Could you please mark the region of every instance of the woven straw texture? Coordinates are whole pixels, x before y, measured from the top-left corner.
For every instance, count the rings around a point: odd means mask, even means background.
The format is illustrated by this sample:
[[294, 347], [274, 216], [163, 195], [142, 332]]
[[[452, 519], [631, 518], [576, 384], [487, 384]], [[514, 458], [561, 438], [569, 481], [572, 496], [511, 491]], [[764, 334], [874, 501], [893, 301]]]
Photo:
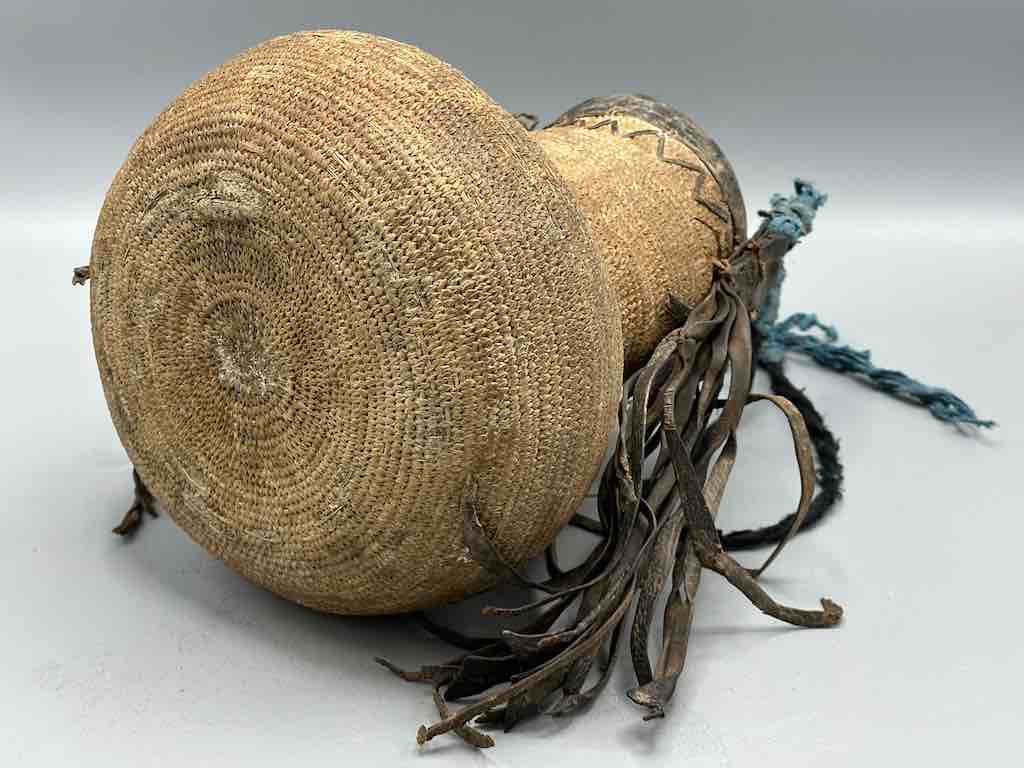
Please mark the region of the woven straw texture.
[[626, 373], [644, 364], [658, 342], [680, 322], [668, 311], [667, 292], [672, 292], [692, 308], [706, 296], [710, 286], [714, 260], [724, 262], [746, 233], [742, 201], [732, 171], [718, 149], [687, 117], [647, 97], [632, 96], [590, 101], [568, 112], [552, 126], [532, 134], [573, 190], [601, 252], [620, 305]]
[[92, 250], [91, 300], [95, 351], [110, 412], [121, 439], [144, 481], [189, 535], [246, 577], [304, 605], [339, 613], [379, 613], [411, 610], [459, 598], [490, 585], [491, 579], [463, 546], [467, 488], [476, 489], [474, 511], [502, 557], [515, 564], [543, 549], [578, 506], [604, 455], [620, 392], [622, 335], [608, 276], [570, 189], [521, 126], [457, 71], [416, 48], [365, 34], [317, 31], [276, 38], [238, 56], [188, 88], [145, 132], [114, 179], [101, 213]]

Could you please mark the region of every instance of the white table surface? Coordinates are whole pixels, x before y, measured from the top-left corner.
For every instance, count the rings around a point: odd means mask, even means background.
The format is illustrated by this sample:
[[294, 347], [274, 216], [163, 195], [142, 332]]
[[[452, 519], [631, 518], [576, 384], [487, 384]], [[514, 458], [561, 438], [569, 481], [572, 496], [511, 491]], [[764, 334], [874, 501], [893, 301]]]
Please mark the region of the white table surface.
[[[623, 693], [632, 683], [625, 657], [598, 703], [582, 718], [526, 722], [481, 754], [446, 736], [418, 749], [415, 729], [435, 716], [428, 688], [401, 683], [371, 662], [379, 654], [408, 665], [442, 659], [449, 649], [400, 618], [360, 619], [325, 616], [288, 603], [244, 581], [193, 543], [165, 516], [147, 523], [131, 543], [109, 534], [131, 498], [130, 468], [109, 422], [92, 356], [87, 292], [70, 286], [71, 267], [86, 261], [95, 211], [6, 212], [0, 222], [0, 250], [4, 255], [0, 397], [6, 408], [0, 465], [0, 584], [0, 766], [522, 765], [771, 766], [958, 765], [989, 758], [1009, 766], [1017, 753], [1024, 665], [1017, 559], [1023, 532], [1020, 393], [1024, 334], [1018, 308], [1024, 293], [1024, 245], [1017, 219], [979, 216], [954, 208], [875, 227], [877, 217], [833, 203], [822, 212], [816, 232], [792, 254], [783, 310], [810, 309], [839, 326], [849, 344], [871, 347], [879, 364], [897, 366], [957, 392], [1001, 426], [991, 433], [960, 432], [862, 385], [797, 360], [790, 363], [791, 378], [808, 390], [842, 441], [847, 496], [830, 522], [794, 541], [765, 581], [778, 598], [808, 607], [827, 594], [847, 608], [841, 627], [826, 631], [792, 630], [760, 615], [716, 575], [705, 575], [685, 673], [666, 720], [645, 724]], [[763, 405], [745, 416], [738, 465], [720, 519], [729, 528], [778, 518], [795, 502], [798, 485], [782, 418]]]

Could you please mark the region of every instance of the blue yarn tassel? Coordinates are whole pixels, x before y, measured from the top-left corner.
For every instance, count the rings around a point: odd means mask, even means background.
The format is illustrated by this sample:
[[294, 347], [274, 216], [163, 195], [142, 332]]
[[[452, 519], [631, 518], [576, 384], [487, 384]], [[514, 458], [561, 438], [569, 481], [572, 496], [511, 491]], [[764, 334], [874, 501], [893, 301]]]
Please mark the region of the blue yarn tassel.
[[[796, 313], [779, 323], [778, 316], [782, 282], [786, 273], [780, 267], [776, 282], [768, 287], [755, 326], [760, 337], [759, 360], [780, 363], [788, 351], [806, 355], [822, 366], [841, 373], [860, 377], [879, 390], [926, 407], [934, 417], [944, 422], [990, 428], [995, 426], [995, 422], [979, 419], [971, 407], [950, 391], [926, 385], [897, 370], [879, 368], [872, 363], [869, 352], [838, 344], [838, 333], [834, 327], [821, 323], [814, 314]], [[790, 197], [777, 194], [770, 199], [771, 210], [760, 212], [765, 220], [762, 227], [770, 233], [790, 239], [792, 247], [801, 237], [809, 233], [816, 212], [828, 198], [808, 182], [797, 179], [794, 184], [796, 194]], [[808, 333], [815, 330], [823, 335]]]

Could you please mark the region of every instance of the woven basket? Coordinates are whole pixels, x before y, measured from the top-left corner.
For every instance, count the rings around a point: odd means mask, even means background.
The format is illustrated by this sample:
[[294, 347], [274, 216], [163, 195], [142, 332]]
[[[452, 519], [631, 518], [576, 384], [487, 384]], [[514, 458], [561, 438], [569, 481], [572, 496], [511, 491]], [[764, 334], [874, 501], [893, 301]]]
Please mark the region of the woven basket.
[[366, 34], [327, 31], [284, 35], [240, 54], [184, 91], [139, 138], [111, 185], [97, 226], [90, 268], [94, 341], [101, 377], [115, 426], [144, 483], [190, 536], [245, 576], [296, 602], [338, 613], [396, 613], [454, 600], [493, 585], [497, 576], [467, 547], [466, 521], [479, 525], [500, 560], [517, 566], [544, 548], [578, 507], [602, 460], [619, 399], [621, 377], [643, 363], [657, 342], [677, 323], [666, 300], [669, 291], [692, 307], [708, 293], [712, 272], [745, 237], [744, 208], [734, 174], [716, 145], [684, 115], [643, 95], [591, 99], [532, 135], [452, 67], [413, 47]]
[[146, 485], [190, 536], [241, 574], [290, 599], [325, 611], [362, 614], [406, 611], [459, 598], [492, 584], [495, 576], [472, 557], [464, 541], [464, 521], [476, 518], [501, 558], [516, 565], [543, 549], [578, 506], [604, 455], [620, 393], [622, 337], [613, 289], [575, 198], [538, 143], [509, 115], [457, 71], [414, 47], [355, 32], [311, 32], [278, 37], [239, 55], [189, 87], [140, 137], [113, 181], [99, 218], [90, 263], [94, 346], [107, 402], [121, 440]]

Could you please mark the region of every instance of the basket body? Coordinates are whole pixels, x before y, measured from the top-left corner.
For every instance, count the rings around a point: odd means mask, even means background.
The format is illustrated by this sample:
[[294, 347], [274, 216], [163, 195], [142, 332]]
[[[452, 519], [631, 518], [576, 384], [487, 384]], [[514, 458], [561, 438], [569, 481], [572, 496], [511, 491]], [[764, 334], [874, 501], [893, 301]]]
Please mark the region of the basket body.
[[94, 346], [107, 402], [119, 436], [146, 484], [189, 535], [244, 576], [292, 600], [326, 611], [351, 614], [408, 611], [460, 598], [491, 585], [492, 578], [463, 546], [467, 488], [475, 488], [474, 512], [503, 559], [519, 564], [542, 549], [577, 508], [604, 455], [620, 392], [622, 335], [609, 278], [569, 187], [518, 123], [457, 71], [414, 47], [359, 33], [315, 32], [279, 37], [243, 53], [189, 87], [139, 138], [113, 182], [101, 212], [93, 244], [91, 293]]

